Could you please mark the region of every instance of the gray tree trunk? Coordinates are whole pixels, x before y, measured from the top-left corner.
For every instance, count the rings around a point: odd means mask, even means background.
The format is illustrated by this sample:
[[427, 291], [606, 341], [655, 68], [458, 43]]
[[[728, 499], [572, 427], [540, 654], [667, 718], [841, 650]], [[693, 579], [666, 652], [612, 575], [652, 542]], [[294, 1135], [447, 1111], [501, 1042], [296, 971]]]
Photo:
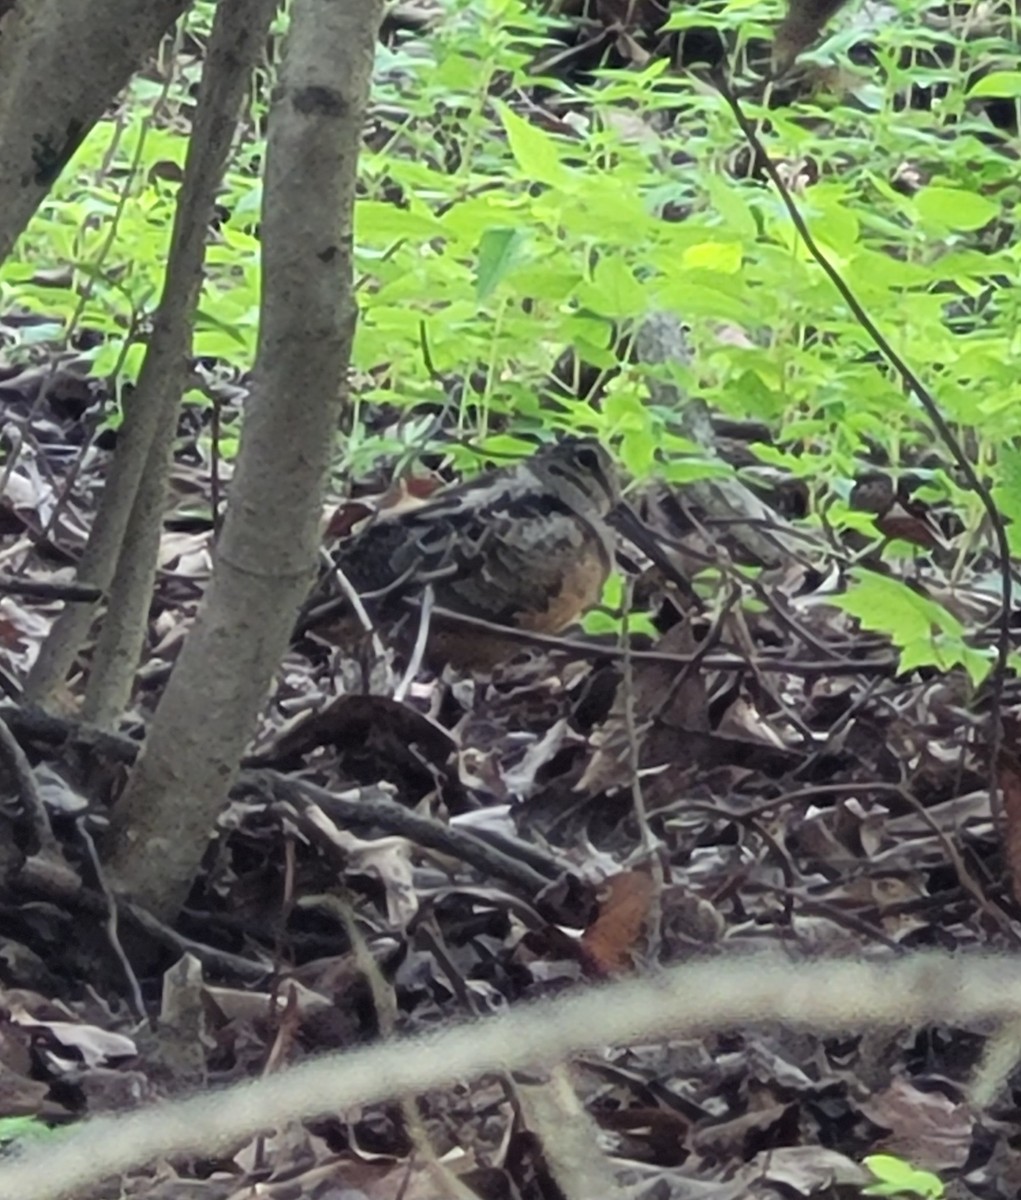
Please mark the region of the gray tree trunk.
[[75, 150], [137, 68], [186, 9], [192, 0], [20, 0], [4, 16], [0, 39], [0, 264], [5, 260], [26, 225]]
[[[142, 463], [124, 464], [138, 481], [89, 677], [82, 717], [96, 726], [111, 726], [128, 703], [146, 630], [162, 532], [167, 478], [191, 345], [195, 311], [202, 281], [207, 236], [245, 93], [279, 0], [219, 0], [204, 64], [201, 88], [177, 207], [163, 291], [142, 374], [124, 422], [140, 421], [148, 425], [152, 440]], [[62, 619], [83, 633], [83, 622], [71, 605]], [[59, 684], [71, 663], [66, 657], [54, 663]], [[73, 637], [64, 641], [71, 656], [78, 648]]]
[[245, 422], [225, 523], [217, 548], [212, 583], [164, 695], [125, 794], [113, 812], [108, 868], [114, 885], [163, 918], [173, 918], [187, 894], [288, 639], [297, 610], [311, 582], [317, 546], [320, 508], [346, 385], [356, 312], [352, 286], [352, 224], [359, 150], [381, 6], [380, 0], [294, 0], [282, 74], [270, 117], [262, 224], [263, 298], [254, 387]]

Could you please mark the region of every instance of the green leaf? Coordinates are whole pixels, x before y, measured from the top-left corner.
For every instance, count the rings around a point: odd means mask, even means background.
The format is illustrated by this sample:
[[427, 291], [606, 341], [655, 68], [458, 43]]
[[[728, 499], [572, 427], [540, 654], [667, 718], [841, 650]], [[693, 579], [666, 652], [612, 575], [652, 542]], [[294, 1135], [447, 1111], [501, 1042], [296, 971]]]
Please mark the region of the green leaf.
[[969, 98], [998, 97], [1017, 98], [1021, 97], [1021, 72], [1013, 71], [995, 71], [978, 80], [966, 93]]
[[935, 185], [929, 185], [917, 194], [914, 199], [915, 208], [924, 221], [952, 230], [975, 230], [983, 227], [1001, 213], [1001, 207], [984, 197], [965, 190]]
[[686, 462], [672, 459], [661, 467], [662, 478], [668, 482], [681, 485], [696, 481], [715, 478], [726, 478], [734, 476], [733, 468], [728, 465], [711, 461], [694, 459]]
[[812, 229], [817, 239], [841, 254], [850, 254], [858, 245], [860, 237], [860, 221], [843, 188], [821, 184], [809, 191]]
[[522, 458], [534, 453], [536, 448], [534, 441], [524, 439], [508, 434], [501, 434], [486, 438], [478, 448], [480, 454], [484, 457], [503, 463], [516, 458]]
[[120, 377], [136, 383], [147, 352], [147, 346], [139, 342], [133, 342], [127, 349], [120, 370]]
[[248, 347], [239, 334], [232, 330], [211, 330], [198, 330], [193, 337], [193, 351], [196, 356], [202, 357], [221, 358], [231, 363], [241, 362], [250, 357], [253, 347]]
[[966, 643], [962, 623], [942, 606], [915, 591], [903, 582], [862, 569], [854, 571], [855, 584], [842, 596], [832, 598], [830, 603], [856, 617], [864, 629], [885, 634], [900, 651], [900, 669], [902, 673], [921, 667], [934, 667], [945, 672], [961, 665], [976, 686], [988, 675], [993, 659], [993, 652], [975, 649]]
[[0, 1141], [7, 1141], [17, 1139], [36, 1139], [52, 1137], [58, 1135], [61, 1131], [48, 1126], [38, 1118], [31, 1116], [12, 1116], [0, 1118]]
[[628, 473], [638, 478], [646, 477], [652, 473], [655, 460], [655, 455], [658, 443], [647, 423], [645, 427], [626, 432], [621, 440], [620, 457]]
[[910, 1193], [933, 1200], [944, 1195], [944, 1186], [941, 1180], [933, 1173], [915, 1168], [912, 1164], [894, 1155], [878, 1154], [867, 1156], [863, 1163], [877, 1178], [878, 1182], [863, 1189], [865, 1195], [893, 1195], [901, 1193]]
[[856, 618], [865, 630], [887, 634], [895, 644], [903, 646], [922, 640], [931, 639], [938, 632], [951, 633], [958, 637], [962, 634], [961, 624], [943, 607], [915, 591], [903, 582], [863, 569], [854, 571], [855, 582], [844, 595], [831, 598], [831, 603]]
[[610, 252], [601, 256], [594, 269], [591, 283], [582, 293], [583, 302], [593, 311], [612, 319], [618, 319], [638, 316], [647, 310], [649, 301], [646, 290], [636, 279], [624, 255], [620, 253]]
[[611, 425], [620, 430], [639, 431], [650, 432], [651, 414], [643, 396], [633, 389], [625, 387], [612, 387], [605, 397], [602, 406], [604, 415]]
[[513, 265], [524, 240], [519, 229], [507, 227], [494, 227], [484, 231], [480, 240], [477, 254], [476, 295], [480, 301], [486, 300], [503, 280]]
[[398, 207], [394, 204], [370, 200], [360, 200], [355, 207], [355, 224], [359, 240], [391, 242], [405, 237], [420, 240], [437, 236], [445, 231], [443, 224], [418, 205], [406, 209]]
[[997, 463], [1000, 480], [993, 490], [993, 496], [1001, 513], [1012, 521], [1016, 522], [1021, 521], [1021, 449], [1005, 445], [1000, 448]]
[[743, 248], [739, 242], [706, 241], [687, 247], [680, 258], [685, 268], [705, 269], [725, 274], [735, 274], [740, 270], [743, 259]]
[[[589, 635], [609, 634], [622, 634], [625, 624], [620, 610], [624, 599], [623, 580], [615, 573], [606, 581], [600, 603], [601, 607], [590, 612], [583, 618], [582, 626]], [[658, 638], [659, 634], [649, 613], [632, 610], [628, 615], [626, 625], [629, 635], [643, 634], [652, 638]]]
[[501, 104], [499, 109], [502, 122], [507, 135], [513, 157], [524, 175], [529, 179], [558, 187], [564, 186], [570, 180], [570, 172], [562, 165], [560, 147], [551, 137], [534, 125], [515, 114], [509, 107]]
[[527, 295], [536, 300], [545, 300], [560, 304], [570, 299], [583, 278], [582, 274], [570, 265], [548, 260], [542, 263], [528, 262], [515, 264], [515, 290], [518, 295]]
[[123, 352], [123, 340], [109, 338], [94, 351], [91, 358], [91, 372], [98, 377], [108, 377], [116, 368]]
[[748, 202], [748, 190], [732, 178], [725, 179], [711, 174], [704, 182], [704, 189], [714, 212], [723, 222], [723, 227], [730, 233], [743, 240], [753, 241], [757, 236], [758, 232], [756, 220]]

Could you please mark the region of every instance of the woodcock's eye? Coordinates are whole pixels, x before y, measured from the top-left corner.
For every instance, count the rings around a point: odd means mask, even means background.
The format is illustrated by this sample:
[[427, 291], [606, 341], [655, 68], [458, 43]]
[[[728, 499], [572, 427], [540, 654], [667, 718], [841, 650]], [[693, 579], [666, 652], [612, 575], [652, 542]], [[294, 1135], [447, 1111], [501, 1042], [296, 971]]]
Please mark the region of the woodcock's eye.
[[576, 454], [576, 458], [579, 465], [586, 470], [594, 474], [602, 471], [602, 461], [600, 456], [594, 448], [588, 447], [579, 448]]

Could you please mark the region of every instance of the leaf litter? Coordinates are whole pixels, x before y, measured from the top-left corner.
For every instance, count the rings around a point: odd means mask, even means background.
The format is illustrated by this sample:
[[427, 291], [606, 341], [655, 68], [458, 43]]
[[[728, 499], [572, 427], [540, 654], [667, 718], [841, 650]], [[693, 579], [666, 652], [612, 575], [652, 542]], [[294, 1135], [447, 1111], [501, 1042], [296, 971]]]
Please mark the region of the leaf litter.
[[[605, 636], [560, 650], [537, 644], [490, 679], [427, 673], [395, 700], [398, 665], [311, 641], [294, 646], [187, 906], [173, 931], [129, 913], [112, 937], [90, 842], [138, 747], [132, 737], [95, 737], [74, 723], [18, 709], [16, 687], [57, 606], [6, 595], [0, 615], [0, 665], [10, 699], [3, 716], [30, 758], [44, 806], [77, 880], [71, 890], [34, 871], [14, 788], [5, 787], [0, 865], [0, 1117], [29, 1115], [58, 1126], [195, 1088], [253, 1077], [323, 1051], [360, 1045], [386, 1028], [350, 935], [352, 921], [390, 991], [395, 1028], [406, 1033], [620, 973], [771, 942], [801, 953], [892, 954], [922, 946], [1014, 945], [1010, 875], [1018, 876], [1017, 732], [1009, 723], [1000, 763], [1009, 841], [1001, 846], [990, 815], [982, 701], [962, 670], [898, 672], [893, 649], [831, 602], [845, 587], [846, 552], [869, 548], [875, 569], [885, 569], [872, 540], [835, 539], [827, 572], [791, 554], [758, 576], [734, 570], [745, 558], [731, 528], [687, 508], [682, 487], [649, 489], [638, 508], [647, 540], [620, 546], [656, 628], [635, 641], [629, 664]], [[984, 1044], [976, 1032], [947, 1028], [809, 1037], [791, 1029], [719, 1030], [698, 1040], [623, 1047], [575, 1064], [575, 1083], [620, 1179], [644, 1197], [859, 1194], [865, 1155], [885, 1151], [959, 1182], [963, 1194], [1012, 1194], [1017, 1185], [1014, 1091], [976, 1113], [965, 1096]], [[393, 1103], [277, 1131], [211, 1161], [160, 1163], [119, 1182], [107, 1195], [216, 1199], [249, 1196], [428, 1200], [448, 1193], [418, 1159], [405, 1114]], [[102, 448], [78, 453], [99, 387], [70, 355], [55, 376], [48, 364], [4, 368], [4, 393], [20, 411], [27, 444], [4, 494], [2, 565], [43, 578], [71, 572], [102, 476]], [[428, 1141], [443, 1167], [479, 1197], [556, 1195], [547, 1155], [522, 1119], [513, 1080], [488, 1077], [419, 1100]], [[212, 528], [207, 465], [183, 429], [173, 476], [179, 519], [168, 523], [134, 728], [151, 709], [208, 577]], [[960, 531], [953, 511], [913, 506], [868, 473], [863, 508], [881, 535], [914, 541], [917, 577], [930, 596], [996, 605], [988, 555], [971, 547], [965, 570], [947, 568]], [[641, 64], [654, 18], [644, 7], [606, 27], [618, 54]], [[802, 502], [796, 480], [774, 471], [760, 496], [780, 523]], [[718, 447], [747, 462], [749, 445], [718, 421]], [[977, 638], [988, 613], [962, 607], [959, 617]], [[76, 485], [64, 494], [63, 471], [80, 456]], [[714, 586], [678, 587], [709, 567]], [[1013, 680], [1005, 691], [1008, 717], [1020, 699]]]

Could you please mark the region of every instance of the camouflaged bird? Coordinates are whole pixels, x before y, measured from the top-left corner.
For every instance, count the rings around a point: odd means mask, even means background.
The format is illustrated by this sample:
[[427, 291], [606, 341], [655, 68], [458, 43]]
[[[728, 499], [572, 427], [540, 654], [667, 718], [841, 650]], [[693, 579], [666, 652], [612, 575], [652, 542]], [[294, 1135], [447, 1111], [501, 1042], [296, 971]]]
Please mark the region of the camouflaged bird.
[[[605, 519], [620, 499], [620, 484], [612, 458], [594, 438], [566, 437], [511, 467], [492, 470], [466, 483], [446, 488], [416, 508], [379, 512], [335, 550], [332, 560], [375, 615], [404, 610], [399, 602], [432, 584], [437, 607], [492, 623], [545, 634], [558, 634], [597, 601], [614, 564], [614, 537]], [[431, 655], [471, 666], [489, 666], [520, 651], [521, 644], [436, 619], [439, 626], [430, 637]], [[308, 609], [299, 627], [332, 638], [321, 622], [346, 607], [340, 598]]]

